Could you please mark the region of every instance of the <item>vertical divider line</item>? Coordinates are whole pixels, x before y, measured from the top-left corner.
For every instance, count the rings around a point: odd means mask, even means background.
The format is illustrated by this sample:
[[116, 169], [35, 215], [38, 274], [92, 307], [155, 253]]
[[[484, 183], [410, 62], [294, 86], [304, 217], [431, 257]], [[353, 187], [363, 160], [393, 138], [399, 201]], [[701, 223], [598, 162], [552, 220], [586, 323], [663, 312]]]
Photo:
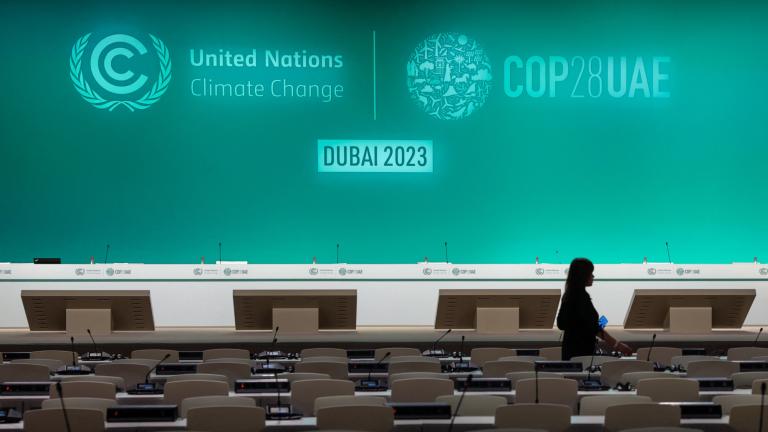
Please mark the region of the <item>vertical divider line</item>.
[[372, 58], [373, 65], [372, 63], [373, 71], [373, 120], [375, 121], [377, 118], [377, 100], [376, 77], [376, 31], [372, 29], [372, 51], [373, 55]]

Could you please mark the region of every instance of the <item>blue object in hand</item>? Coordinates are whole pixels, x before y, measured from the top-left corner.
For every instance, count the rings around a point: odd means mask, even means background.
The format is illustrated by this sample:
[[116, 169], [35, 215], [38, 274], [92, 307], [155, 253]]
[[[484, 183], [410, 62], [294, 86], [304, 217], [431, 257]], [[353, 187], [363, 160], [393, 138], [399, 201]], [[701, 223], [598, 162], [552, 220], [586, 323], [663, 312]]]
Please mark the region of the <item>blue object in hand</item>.
[[601, 315], [598, 322], [601, 329], [604, 329], [608, 323], [608, 319], [603, 315]]

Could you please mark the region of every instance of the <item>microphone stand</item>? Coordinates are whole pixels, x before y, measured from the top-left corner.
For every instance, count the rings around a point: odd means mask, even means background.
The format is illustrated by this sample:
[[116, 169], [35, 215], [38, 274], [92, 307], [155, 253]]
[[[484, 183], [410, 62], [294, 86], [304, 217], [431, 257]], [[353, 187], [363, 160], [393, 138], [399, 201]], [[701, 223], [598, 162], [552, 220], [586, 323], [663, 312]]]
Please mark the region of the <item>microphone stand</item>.
[[764, 414], [765, 400], [766, 388], [766, 383], [762, 382], [760, 387], [761, 391], [760, 411], [759, 416], [759, 422], [757, 431], [760, 432], [764, 431], [763, 430]]
[[62, 409], [62, 413], [64, 418], [66, 430], [67, 432], [71, 432], [71, 428], [68, 416], [68, 413], [66, 409], [63, 391], [61, 382], [57, 381], [55, 384], [59, 396]]
[[149, 378], [152, 372], [156, 370], [158, 366], [170, 357], [170, 354], [166, 354], [163, 358], [154, 365], [145, 375], [144, 383], [137, 383], [136, 388], [127, 392], [130, 394], [157, 394], [162, 393], [155, 385], [155, 383], [150, 383]]
[[763, 331], [763, 327], [762, 326], [759, 330], [757, 335], [754, 341], [753, 346], [756, 347], [758, 346], [758, 341]]
[[446, 355], [446, 351], [442, 349], [438, 350], [437, 345], [442, 339], [452, 332], [452, 329], [449, 329], [441, 335], [438, 339], [434, 341], [433, 345], [431, 350], [428, 350], [423, 353], [425, 356], [432, 357], [442, 357]]
[[472, 380], [472, 375], [468, 375], [464, 383], [464, 384], [460, 398], [457, 404], [455, 412], [452, 414], [451, 421], [449, 425], [448, 432], [452, 432], [452, 431], [456, 417], [457, 417], [466, 393], [470, 384]]
[[539, 365], [536, 363], [534, 363], [535, 383], [535, 404], [539, 404], [539, 384], [538, 379]]
[[86, 366], [77, 366], [77, 354], [75, 350], [74, 337], [70, 336], [71, 348], [72, 362], [71, 366], [66, 366], [60, 367], [56, 374], [63, 375], [87, 375], [91, 373], [91, 369]]
[[111, 359], [111, 356], [102, 351], [97, 345], [90, 329], [88, 327], [87, 332], [91, 340], [94, 349], [94, 353], [86, 353], [85, 356], [90, 360], [95, 360], [99, 361]]
[[388, 358], [391, 354], [391, 352], [387, 352], [379, 361], [369, 368], [367, 379], [363, 380], [359, 380], [355, 390], [362, 391], [378, 391], [386, 388], [379, 379], [372, 379], [372, 374], [374, 370]]
[[463, 353], [465, 338], [462, 334], [460, 346], [458, 354], [459, 354], [459, 361], [454, 365], [453, 370], [455, 372], [470, 372], [474, 371], [478, 369], [477, 367], [471, 365], [469, 361], [464, 362], [463, 357], [464, 353]]
[[258, 358], [266, 360], [266, 363], [261, 365], [255, 369], [255, 373], [265, 374], [264, 373], [270, 374], [278, 372], [285, 372], [286, 368], [280, 363], [272, 363], [269, 361], [273, 358], [282, 357], [282, 353], [275, 350], [276, 345], [278, 340], [277, 336], [279, 329], [279, 325], [274, 330], [272, 342], [268, 350], [263, 352], [258, 355]]

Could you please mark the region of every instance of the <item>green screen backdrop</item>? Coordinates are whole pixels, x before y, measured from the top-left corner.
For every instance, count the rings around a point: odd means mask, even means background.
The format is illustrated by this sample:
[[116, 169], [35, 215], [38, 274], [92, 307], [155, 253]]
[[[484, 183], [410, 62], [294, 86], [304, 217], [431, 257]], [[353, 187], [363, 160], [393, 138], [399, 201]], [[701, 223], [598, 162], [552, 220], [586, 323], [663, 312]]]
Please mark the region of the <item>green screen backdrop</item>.
[[[106, 244], [111, 244], [110, 261], [150, 263], [214, 262], [220, 240], [224, 259], [262, 263], [334, 261], [337, 242], [344, 262], [401, 263], [443, 259], [443, 241], [449, 242], [451, 262], [489, 263], [563, 261], [578, 255], [609, 263], [667, 260], [664, 242], [669, 241], [675, 262], [728, 263], [768, 255], [766, 220], [768, 180], [768, 103], [768, 3], [721, 1], [292, 1], [4, 1], [0, 7], [0, 42], [2, 49], [0, 124], [0, 261], [28, 262], [35, 256], [60, 256], [66, 262], [102, 261]], [[431, 172], [365, 172], [320, 172], [318, 140], [417, 140], [431, 142]], [[240, 85], [238, 92], [264, 85], [261, 95], [201, 95], [202, 83]], [[289, 96], [283, 83], [295, 86]]]

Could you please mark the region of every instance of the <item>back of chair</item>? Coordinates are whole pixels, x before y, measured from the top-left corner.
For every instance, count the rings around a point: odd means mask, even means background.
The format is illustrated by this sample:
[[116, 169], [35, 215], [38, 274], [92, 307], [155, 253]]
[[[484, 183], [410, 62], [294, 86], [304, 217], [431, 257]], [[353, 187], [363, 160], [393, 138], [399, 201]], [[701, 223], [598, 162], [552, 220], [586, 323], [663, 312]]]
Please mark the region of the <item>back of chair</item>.
[[502, 357], [515, 356], [517, 351], [508, 348], [492, 347], [481, 347], [479, 348], [473, 348], [470, 354], [472, 363], [480, 367], [484, 366], [485, 362], [490, 361], [497, 360]]
[[[101, 411], [105, 416], [106, 414], [107, 408], [117, 405], [116, 399], [108, 399], [85, 397], [68, 397], [63, 399], [65, 407], [69, 410], [72, 409], [95, 409]], [[61, 409], [62, 405], [61, 398], [43, 400], [41, 407], [43, 409]]]
[[699, 401], [699, 386], [698, 381], [690, 379], [678, 378], [651, 378], [639, 380], [637, 384], [637, 394], [641, 396], [648, 396], [655, 402], [695, 402]]
[[539, 361], [543, 361], [546, 359], [540, 356], [524, 356], [514, 355], [512, 356], [506, 356], [498, 358], [497, 360], [504, 361], [516, 361], [529, 362], [533, 363]]
[[234, 389], [235, 380], [242, 379], [251, 379], [251, 368], [249, 364], [224, 362], [213, 360], [211, 361], [202, 363], [197, 366], [198, 373], [202, 373], [222, 375], [227, 377], [230, 389]]
[[569, 428], [572, 411], [568, 406], [556, 404], [541, 403], [537, 404], [519, 403], [500, 407], [496, 410], [494, 423], [496, 428], [516, 428], [539, 429], [545, 430], [549, 432], [563, 432]]
[[387, 353], [390, 353], [389, 359], [391, 360], [392, 358], [402, 356], [420, 356], [421, 352], [417, 348], [399, 347], [389, 347], [385, 348], [376, 348], [374, 356], [376, 361], [379, 361], [384, 358]]
[[[48, 368], [50, 372], [54, 373], [61, 368], [65, 366], [65, 363], [59, 360], [55, 359], [33, 359], [19, 359], [10, 361], [13, 364], [28, 364], [39, 365], [44, 366]], [[71, 365], [71, 362], [68, 364]]]
[[[532, 403], [536, 402], [536, 396], [538, 393], [538, 401], [542, 403], [559, 404], [568, 406], [575, 414], [578, 402], [578, 385], [577, 381], [571, 379], [555, 378], [540, 378], [537, 380], [534, 378], [519, 380], [516, 385], [516, 403]], [[538, 381], [538, 391], [535, 389]]]
[[679, 366], [685, 369], [687, 369], [689, 363], [695, 361], [721, 360], [719, 357], [703, 355], [682, 355], [673, 357], [671, 362], [673, 366]]
[[734, 362], [718, 360], [709, 360], [707, 361], [696, 361], [688, 363], [687, 372], [687, 376], [692, 378], [721, 377], [727, 378], [740, 371], [740, 366], [738, 363]]
[[740, 372], [732, 374], [731, 377], [734, 383], [734, 387], [738, 389], [751, 389], [752, 385], [755, 380], [764, 379], [768, 379], [768, 371], [756, 371], [754, 372]]
[[164, 362], [173, 363], [179, 361], [179, 355], [178, 351], [174, 350], [166, 349], [142, 349], [131, 351], [130, 358], [159, 360], [163, 359], [167, 353], [170, 357]]
[[365, 405], [360, 405], [356, 406], [336, 406], [323, 408], [317, 411], [317, 428], [320, 430], [350, 430], [368, 432], [390, 432], [394, 427], [394, 411], [390, 408], [385, 406]]
[[19, 381], [49, 381], [51, 372], [47, 366], [34, 364], [23, 364], [11, 363], [9, 364], [0, 364], [0, 382]]
[[295, 364], [295, 371], [302, 373], [307, 372], [328, 374], [333, 379], [345, 380], [349, 378], [348, 366], [346, 362], [338, 361], [302, 361]]
[[619, 382], [624, 383], [628, 383], [635, 387], [636, 387], [638, 382], [643, 379], [660, 378], [680, 378], [680, 376], [665, 372], [647, 371], [642, 372], [630, 372], [624, 373], [621, 377]]
[[340, 358], [346, 360], [348, 359], [346, 350], [338, 348], [332, 348], [321, 347], [317, 348], [310, 348], [302, 349], [300, 353], [300, 358], [304, 359], [312, 357], [327, 357]]
[[398, 380], [405, 379], [422, 378], [441, 379], [446, 379], [448, 376], [441, 373], [431, 372], [406, 372], [402, 373], [390, 374], [388, 377], [388, 381], [390, 385], [394, 382]]
[[[513, 372], [505, 374], [505, 377], [510, 381], [512, 389], [516, 389], [517, 382], [521, 380], [534, 378], [536, 377], [536, 373], [532, 371], [526, 372]], [[538, 372], [538, 378], [540, 379], [544, 378], [557, 379], [564, 379], [563, 375], [557, 373], [551, 372]]]
[[[57, 409], [39, 409], [37, 410], [27, 410], [24, 414], [23, 420], [25, 432], [42, 432], [65, 431], [65, 418], [63, 414], [63, 410]], [[105, 417], [101, 410], [95, 409], [85, 409], [81, 408], [71, 409], [67, 407], [67, 416], [72, 431], [81, 432], [103, 432], [105, 429]]]
[[454, 382], [449, 379], [415, 378], [410, 379], [400, 379], [390, 384], [391, 392], [391, 401], [396, 403], [405, 402], [434, 402], [438, 396], [450, 395], [454, 395]]
[[[651, 349], [648, 347], [638, 348], [636, 355], [637, 360], [644, 360], [656, 363], [666, 367], [673, 365], [673, 359], [676, 357], [682, 357], [682, 348], [671, 347], [655, 346]], [[650, 359], [649, 356], [649, 349], [650, 351]]]
[[762, 384], [768, 384], [768, 379], [754, 379], [752, 383], [752, 394], [761, 394], [761, 393], [760, 389]]
[[[107, 399], [116, 400], [116, 388], [115, 384], [109, 382], [89, 381], [68, 381], [61, 383], [61, 388], [65, 398], [76, 397], [81, 397]], [[50, 386], [50, 398], [54, 399], [60, 397], [56, 386]]]
[[[759, 403], [756, 405], [749, 405], [733, 406], [730, 412], [729, 425], [737, 432], [754, 432], [758, 429], [757, 425], [760, 414], [760, 407]], [[762, 431], [757, 432], [768, 432], [768, 421], [763, 421]], [[764, 407], [764, 416], [767, 409], [768, 411], [768, 407]]]
[[436, 402], [451, 404], [451, 410], [454, 415], [461, 416], [494, 416], [497, 408], [508, 405], [507, 398], [503, 396], [476, 394], [465, 394], [459, 408], [459, 401], [462, 395], [451, 395], [439, 396], [436, 400]]
[[199, 407], [191, 409], [187, 412], [187, 426], [190, 431], [196, 430], [210, 432], [257, 432], [265, 429], [266, 425], [266, 417], [264, 408], [253, 406], [212, 406], [208, 407]]
[[441, 373], [441, 364], [439, 363], [416, 361], [410, 361], [408, 362], [400, 362], [390, 363], [388, 369], [388, 374], [397, 374], [409, 372], [418, 372]]
[[157, 365], [160, 360], [158, 359], [153, 359], [131, 358], [127, 358], [125, 359], [118, 359], [114, 360], [109, 364], [137, 364], [141, 365], [146, 366], [151, 369]]
[[326, 380], [303, 380], [292, 383], [291, 388], [291, 403], [294, 409], [306, 416], [312, 416], [314, 413], [315, 400], [320, 397], [329, 396], [355, 396], [355, 387], [353, 382], [346, 380], [328, 379]]
[[735, 394], [731, 395], [723, 395], [715, 396], [712, 401], [716, 405], [721, 405], [723, 415], [728, 415], [733, 407], [745, 405], [760, 405], [761, 399], [761, 395], [747, 394], [749, 395], [739, 394]]
[[226, 348], [218, 348], [214, 349], [208, 349], [203, 351], [203, 362], [216, 359], [232, 358], [247, 359], [251, 358], [250, 352], [244, 349]]
[[218, 381], [226, 383], [230, 382], [226, 376], [218, 374], [200, 373], [192, 373], [188, 374], [171, 375], [166, 378], [166, 384], [171, 382], [190, 381]]
[[598, 396], [588, 396], [581, 398], [579, 406], [579, 415], [604, 416], [607, 408], [611, 406], [633, 404], [641, 404], [646, 403], [650, 404], [654, 403], [649, 396], [627, 395], [600, 395]]
[[226, 382], [216, 381], [189, 380], [187, 381], [182, 381], [166, 382], [164, 389], [164, 394], [163, 401], [167, 404], [180, 405], [184, 399], [191, 397], [206, 396], [227, 396], [229, 393], [229, 387]]
[[617, 405], [606, 408], [605, 413], [604, 425], [607, 432], [621, 431], [627, 429], [636, 428], [659, 427], [678, 427], [680, 424], [680, 407], [675, 405], [641, 404], [628, 404], [626, 405]]
[[374, 405], [382, 406], [386, 406], [386, 398], [378, 396], [357, 396], [341, 395], [339, 396], [323, 396], [315, 399], [314, 410], [315, 413], [322, 408], [340, 406]]
[[758, 347], [751, 346], [747, 347], [735, 347], [728, 349], [727, 354], [727, 361], [742, 361], [751, 360], [755, 358], [755, 357], [768, 356], [768, 348], [764, 347]]
[[83, 381], [105, 382], [114, 384], [117, 392], [122, 392], [126, 390], [126, 386], [125, 381], [122, 377], [115, 376], [95, 375], [76, 375], [74, 376], [62, 376], [59, 378], [61, 382]]
[[621, 360], [603, 364], [601, 368], [601, 382], [605, 385], [612, 387], [616, 386], [620, 381], [621, 378], [625, 373], [630, 372], [653, 371], [653, 363], [641, 360]]
[[562, 359], [562, 349], [559, 345], [555, 347], [547, 347], [539, 349], [539, 356], [543, 357], [546, 361], [558, 361]]
[[255, 399], [246, 397], [218, 396], [199, 396], [197, 397], [189, 397], [182, 400], [179, 412], [180, 417], [186, 418], [189, 410], [195, 408], [217, 406], [243, 406], [247, 407], [256, 405]]
[[41, 350], [37, 351], [32, 351], [30, 354], [30, 359], [48, 359], [57, 360], [67, 365], [77, 364], [79, 362], [78, 355], [76, 352], [60, 350]]
[[582, 368], [585, 370], [589, 368], [590, 364], [593, 366], [600, 366], [605, 363], [614, 361], [618, 361], [622, 359], [616, 357], [610, 356], [601, 356], [597, 355], [595, 356], [576, 356], [571, 358], [570, 361], [579, 362], [582, 364]]
[[498, 378], [505, 377], [507, 373], [516, 372], [523, 372], [534, 371], [534, 363], [529, 361], [507, 360], [492, 360], [485, 363], [482, 369], [483, 373], [483, 377], [492, 378]]
[[293, 372], [295, 373], [287, 373], [280, 376], [285, 378], [292, 383], [296, 381], [307, 380], [327, 379], [331, 379], [329, 374], [322, 373], [302, 372], [297, 372], [299, 373]]
[[126, 389], [134, 389], [138, 383], [141, 383], [145, 382], [145, 378], [152, 368], [143, 364], [117, 363], [105, 363], [96, 365], [95, 370], [95, 375], [115, 376], [120, 377], [124, 380]]

